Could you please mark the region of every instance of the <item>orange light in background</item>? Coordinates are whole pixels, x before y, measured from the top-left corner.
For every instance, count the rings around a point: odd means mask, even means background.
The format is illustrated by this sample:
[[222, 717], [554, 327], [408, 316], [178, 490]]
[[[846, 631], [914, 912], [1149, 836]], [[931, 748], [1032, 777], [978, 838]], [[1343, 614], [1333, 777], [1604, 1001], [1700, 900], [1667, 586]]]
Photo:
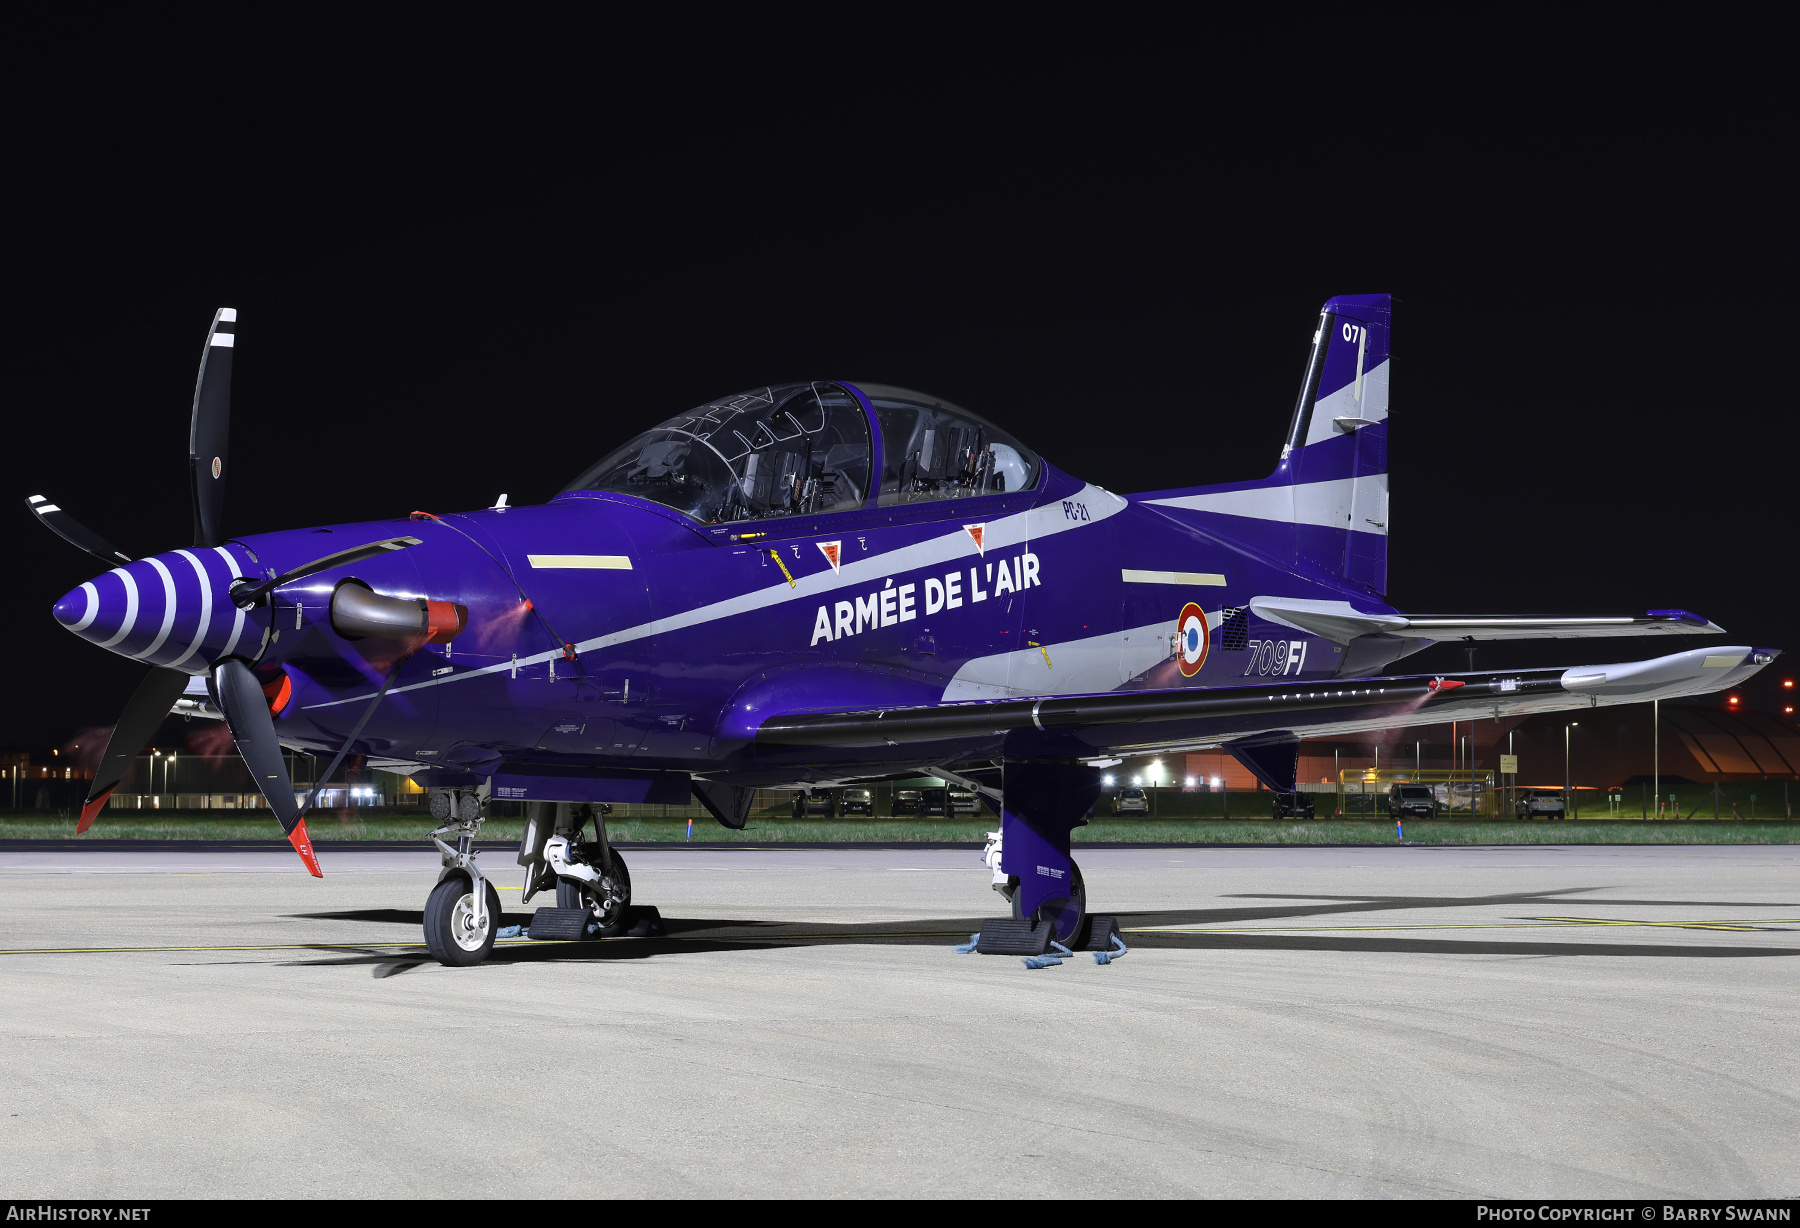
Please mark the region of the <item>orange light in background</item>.
[[1782, 684], [1785, 689], [1792, 689], [1794, 685], [1793, 680], [1784, 680]]
[[1784, 713], [1789, 715], [1793, 714], [1794, 710], [1793, 706], [1785, 706], [1784, 709]]
[[1728, 703], [1734, 705], [1739, 702], [1739, 697], [1735, 696], [1728, 697]]

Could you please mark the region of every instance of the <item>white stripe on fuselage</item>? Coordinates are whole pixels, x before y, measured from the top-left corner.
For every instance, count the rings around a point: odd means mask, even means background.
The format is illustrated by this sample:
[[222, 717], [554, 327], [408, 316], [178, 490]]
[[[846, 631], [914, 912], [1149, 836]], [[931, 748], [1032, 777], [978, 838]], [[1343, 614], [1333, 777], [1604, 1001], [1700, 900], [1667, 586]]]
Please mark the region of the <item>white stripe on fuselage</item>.
[[[778, 584], [580, 642], [574, 646], [581, 654], [782, 604], [814, 600], [833, 592], [964, 557], [975, 549], [971, 537], [959, 524], [954, 531], [899, 549], [843, 564], [838, 574], [828, 570], [797, 578], [791, 587], [785, 579]], [[988, 523], [984, 535], [985, 549], [1003, 549], [1099, 523], [1128, 508], [1127, 500], [1090, 484], [1072, 498], [1086, 501], [1091, 519], [1071, 522], [1060, 500]], [[562, 658], [561, 651], [551, 650], [528, 657], [389, 690], [392, 695]], [[375, 692], [371, 691], [349, 698], [306, 706], [308, 710], [364, 700]]]
[[1318, 482], [1206, 493], [1145, 501], [1146, 505], [1171, 507], [1276, 522], [1335, 528], [1386, 536], [1386, 528], [1367, 519], [1359, 525], [1349, 522], [1356, 482], [1373, 483], [1382, 493], [1378, 503], [1365, 492], [1363, 498], [1368, 507], [1385, 506], [1387, 474], [1366, 474], [1358, 479], [1337, 479]]
[[[1169, 640], [1172, 621], [1165, 621], [1080, 639], [1024, 648], [972, 659], [961, 666], [944, 690], [940, 702], [1001, 699], [1032, 695], [1089, 694], [1110, 691], [1162, 663], [1172, 660]], [[1221, 610], [1206, 613], [1209, 627], [1216, 629], [1221, 622]]]

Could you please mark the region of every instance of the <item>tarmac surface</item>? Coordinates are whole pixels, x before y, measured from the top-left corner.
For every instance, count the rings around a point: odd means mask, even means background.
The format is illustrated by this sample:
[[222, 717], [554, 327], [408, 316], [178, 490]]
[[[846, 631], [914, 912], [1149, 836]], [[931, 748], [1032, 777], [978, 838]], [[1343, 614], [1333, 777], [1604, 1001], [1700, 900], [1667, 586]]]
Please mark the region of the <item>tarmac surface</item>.
[[[1131, 954], [1104, 968], [1085, 956], [1045, 970], [950, 949], [1003, 907], [968, 849], [627, 848], [637, 901], [661, 907], [667, 936], [570, 944], [510, 942], [477, 969], [440, 968], [419, 946], [420, 909], [436, 875], [435, 854], [322, 846], [323, 881], [308, 878], [290, 852], [88, 849], [0, 851], [0, 1195], [10, 1199], [247, 1196], [447, 1197], [822, 1196], [1792, 1197], [1800, 1194], [1800, 847], [1591, 846], [1103, 849], [1078, 853], [1096, 912], [1119, 915]], [[517, 922], [519, 872], [505, 852], [483, 857]]]

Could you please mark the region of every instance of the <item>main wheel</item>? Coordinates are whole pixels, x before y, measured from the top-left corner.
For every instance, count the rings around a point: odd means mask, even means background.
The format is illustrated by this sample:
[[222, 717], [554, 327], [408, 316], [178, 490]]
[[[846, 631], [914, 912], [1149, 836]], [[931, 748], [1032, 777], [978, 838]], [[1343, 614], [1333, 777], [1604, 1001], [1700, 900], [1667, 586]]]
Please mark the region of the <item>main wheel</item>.
[[[1052, 925], [1056, 940], [1068, 945], [1080, 934], [1086, 915], [1086, 902], [1085, 887], [1079, 865], [1071, 860], [1070, 891], [1069, 896], [1049, 899], [1039, 906], [1034, 915], [1034, 921], [1049, 921]], [[1019, 891], [1015, 888], [1011, 899], [1014, 919], [1021, 919]]]
[[450, 966], [469, 966], [482, 962], [491, 952], [501, 916], [501, 907], [497, 892], [491, 883], [485, 883], [486, 907], [484, 916], [478, 923], [475, 916], [475, 898], [468, 879], [459, 874], [443, 880], [429, 895], [424, 912], [424, 935], [429, 952], [440, 962]]
[[592, 899], [585, 890], [572, 881], [558, 879], [557, 888], [557, 907], [562, 908], [585, 908], [594, 913], [597, 908], [596, 918], [604, 929], [618, 924], [622, 920], [631, 900], [631, 885], [629, 871], [624, 858], [618, 850], [612, 849], [612, 871], [602, 877], [603, 888], [611, 885], [604, 900]]

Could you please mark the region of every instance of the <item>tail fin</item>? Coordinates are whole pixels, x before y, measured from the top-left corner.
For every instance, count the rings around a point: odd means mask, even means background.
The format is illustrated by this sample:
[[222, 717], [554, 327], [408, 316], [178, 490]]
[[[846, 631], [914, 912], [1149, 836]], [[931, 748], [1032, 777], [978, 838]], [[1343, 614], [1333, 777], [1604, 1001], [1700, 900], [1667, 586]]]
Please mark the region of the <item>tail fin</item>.
[[1338, 296], [1324, 304], [1287, 439], [1274, 474], [1263, 480], [1207, 487], [1147, 501], [1218, 517], [1217, 530], [1276, 557], [1383, 594], [1387, 585], [1388, 498], [1387, 434], [1391, 295]]

